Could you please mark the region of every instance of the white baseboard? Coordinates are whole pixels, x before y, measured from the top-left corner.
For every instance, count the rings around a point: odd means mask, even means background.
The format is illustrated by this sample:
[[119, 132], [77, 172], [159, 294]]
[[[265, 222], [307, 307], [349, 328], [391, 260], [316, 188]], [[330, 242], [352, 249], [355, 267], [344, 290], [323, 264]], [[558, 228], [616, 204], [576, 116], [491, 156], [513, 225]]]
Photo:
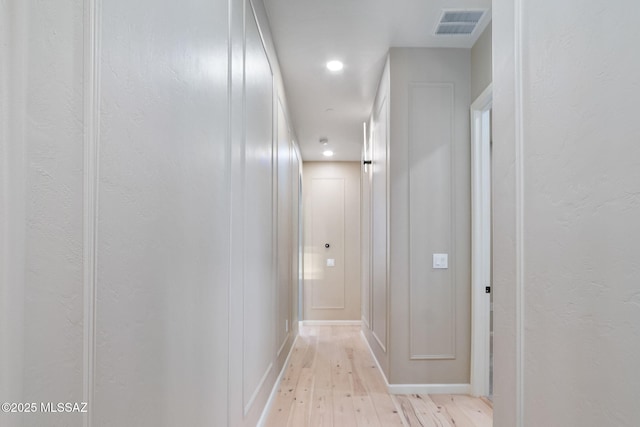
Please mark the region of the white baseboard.
[[275, 382], [271, 392], [260, 417], [256, 426], [257, 427], [263, 427], [265, 424], [270, 411], [276, 396], [279, 387], [285, 372], [287, 368], [294, 349], [299, 335], [296, 336], [290, 348], [289, 352], [280, 372]]
[[464, 395], [471, 394], [471, 384], [388, 384], [388, 390], [390, 394], [466, 394]]
[[305, 320], [300, 322], [300, 326], [361, 326], [362, 322], [359, 320]]
[[471, 394], [471, 384], [389, 384], [388, 380], [366, 338], [363, 331], [361, 331], [362, 337], [380, 373], [384, 379], [385, 383], [390, 394]]
[[363, 331], [361, 329], [361, 336], [365, 343], [378, 369], [384, 380], [387, 389], [389, 388], [389, 384], [388, 380], [371, 347]]

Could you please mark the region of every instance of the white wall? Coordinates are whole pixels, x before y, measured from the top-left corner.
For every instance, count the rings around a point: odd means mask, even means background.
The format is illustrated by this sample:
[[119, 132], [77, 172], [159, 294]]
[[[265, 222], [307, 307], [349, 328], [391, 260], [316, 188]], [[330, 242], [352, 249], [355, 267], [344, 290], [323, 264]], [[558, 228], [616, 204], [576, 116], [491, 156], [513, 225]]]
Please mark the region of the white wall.
[[[465, 49], [435, 49], [391, 48], [388, 66], [383, 76], [372, 114], [372, 175], [371, 179], [372, 241], [371, 297], [372, 327], [365, 329], [365, 334], [391, 384], [454, 384], [463, 386], [469, 383], [470, 329], [470, 161], [468, 108], [470, 104], [470, 51]], [[448, 253], [449, 269], [437, 270], [432, 268], [433, 253]]]
[[[470, 103], [470, 51], [462, 49], [406, 49], [394, 48], [390, 50], [391, 70], [391, 91], [389, 172], [390, 176], [390, 259], [391, 327], [390, 336], [391, 353], [390, 383], [469, 384], [470, 327], [470, 155], [468, 110]], [[449, 268], [445, 270], [432, 269], [432, 253], [449, 253]]]
[[638, 299], [640, 188], [640, 123], [637, 118], [637, 100], [640, 96], [640, 59], [633, 41], [640, 39], [637, 23], [640, 5], [633, 2], [603, 3], [594, 1], [521, 1], [515, 2], [499, 0], [494, 1], [494, 192], [495, 362], [495, 427], [528, 426], [636, 426], [640, 421], [640, 375], [637, 368], [637, 355], [640, 351], [640, 306]]
[[[82, 401], [83, 331], [83, 165], [82, 20], [82, 2], [78, 0], [36, 5], [35, 2], [2, 2], [0, 21], [2, 28], [1, 62], [2, 66], [2, 113], [0, 117], [2, 157], [2, 201], [0, 206], [2, 223], [1, 325], [0, 382], [4, 401]], [[61, 414], [56, 423], [79, 426], [83, 420], [76, 415]], [[0, 414], [0, 425], [21, 425], [21, 415]], [[45, 424], [43, 414], [26, 414], [22, 420], [30, 425]], [[27, 25], [40, 31], [40, 37], [29, 37]]]
[[492, 25], [490, 22], [474, 45], [471, 51], [471, 98], [473, 102], [487, 87], [492, 81]]
[[101, 25], [100, 80], [101, 93], [97, 199], [97, 265], [95, 331], [95, 396], [91, 418], [96, 425], [174, 425], [185, 421], [195, 425], [226, 422], [226, 381], [219, 381], [226, 376], [227, 353], [220, 343], [227, 341], [227, 297], [229, 236], [225, 224], [229, 222], [227, 154], [227, 59], [225, 55], [227, 5], [222, 3], [171, 3], [112, 1], [102, 3]]
[[[275, 254], [296, 254], [299, 154], [287, 119], [287, 103], [262, 3], [251, 3], [190, 0], [181, 2], [66, 0], [53, 3], [0, 1], [0, 129], [1, 174], [0, 197], [1, 251], [0, 400], [22, 402], [90, 402], [87, 425], [209, 425], [252, 426], [256, 423], [297, 332], [297, 261], [278, 266]], [[0, 414], [0, 425], [80, 425], [84, 422], [82, 414]]]

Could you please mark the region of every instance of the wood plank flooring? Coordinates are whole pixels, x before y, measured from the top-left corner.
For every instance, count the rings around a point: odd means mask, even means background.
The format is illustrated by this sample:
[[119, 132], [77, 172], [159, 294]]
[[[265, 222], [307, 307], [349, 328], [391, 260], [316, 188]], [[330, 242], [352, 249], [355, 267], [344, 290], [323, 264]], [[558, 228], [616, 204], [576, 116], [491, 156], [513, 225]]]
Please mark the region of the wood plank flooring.
[[395, 426], [410, 427], [492, 427], [493, 409], [484, 400], [463, 395], [390, 395], [361, 334], [359, 326], [301, 326], [300, 334], [267, 419], [266, 427], [310, 427], [322, 426], [349, 427], [364, 426], [387, 427]]

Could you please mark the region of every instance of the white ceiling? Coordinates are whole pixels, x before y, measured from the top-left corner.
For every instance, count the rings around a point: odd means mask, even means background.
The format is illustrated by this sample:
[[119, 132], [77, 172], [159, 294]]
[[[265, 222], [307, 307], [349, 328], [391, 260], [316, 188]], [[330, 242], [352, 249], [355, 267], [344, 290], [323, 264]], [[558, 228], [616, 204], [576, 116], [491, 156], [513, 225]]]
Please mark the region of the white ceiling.
[[[471, 48], [490, 20], [491, 0], [264, 0], [285, 84], [292, 123], [305, 161], [314, 160], [360, 160], [363, 136], [362, 125], [369, 115], [389, 47], [450, 47]], [[489, 10], [471, 36], [434, 36], [434, 31], [443, 9], [485, 9]], [[344, 70], [338, 73], [329, 72], [324, 64], [333, 58], [344, 62]], [[329, 138], [328, 147], [335, 152], [334, 158], [328, 159], [322, 156], [323, 146], [318, 142], [321, 137]]]

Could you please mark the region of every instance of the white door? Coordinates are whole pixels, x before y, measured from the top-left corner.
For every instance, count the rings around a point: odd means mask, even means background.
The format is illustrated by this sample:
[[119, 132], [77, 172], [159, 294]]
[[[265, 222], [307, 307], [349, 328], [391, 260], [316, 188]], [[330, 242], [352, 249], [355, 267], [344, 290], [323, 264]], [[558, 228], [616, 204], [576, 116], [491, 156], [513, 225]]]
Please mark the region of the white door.
[[340, 164], [323, 162], [309, 162], [304, 164], [305, 202], [304, 299], [304, 320], [338, 321], [347, 320], [360, 321], [360, 162], [340, 162]]

